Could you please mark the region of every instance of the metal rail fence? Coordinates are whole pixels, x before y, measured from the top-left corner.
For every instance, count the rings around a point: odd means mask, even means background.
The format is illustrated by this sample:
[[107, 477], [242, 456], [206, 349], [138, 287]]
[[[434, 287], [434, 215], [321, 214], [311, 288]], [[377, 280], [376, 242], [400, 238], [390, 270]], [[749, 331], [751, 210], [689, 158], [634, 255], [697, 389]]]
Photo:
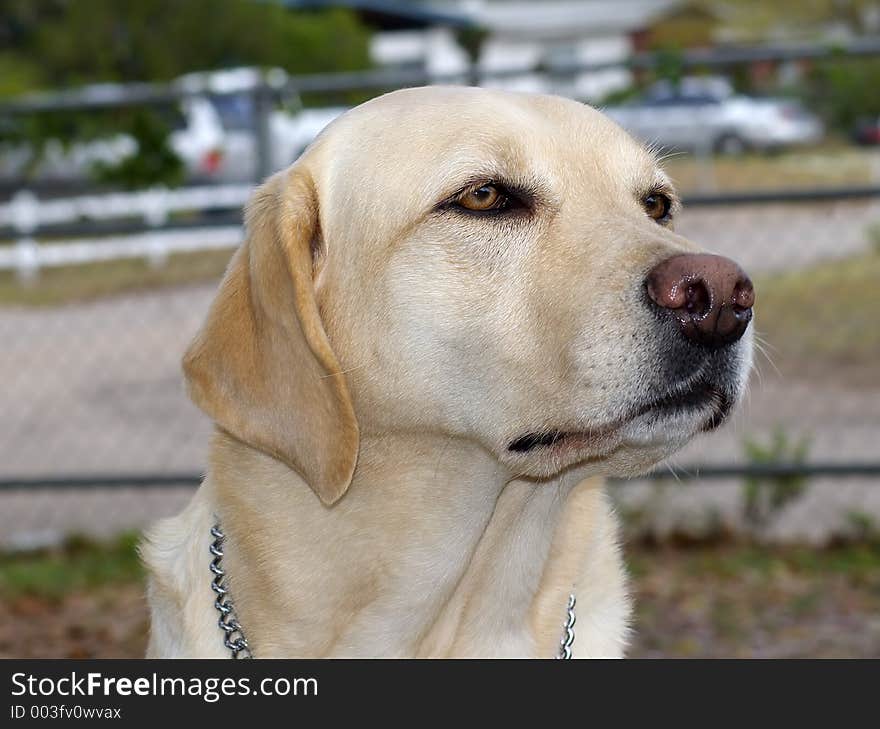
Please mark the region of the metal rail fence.
[[[79, 531], [98, 536], [136, 527], [175, 510], [188, 499], [203, 470], [211, 425], [186, 399], [179, 367], [179, 357], [203, 318], [230, 249], [240, 240], [239, 208], [249, 185], [221, 189], [156, 192], [45, 202], [26, 194], [0, 207], [0, 325], [0, 411], [4, 416], [0, 447], [0, 546], [40, 545]], [[767, 538], [794, 536], [820, 540], [832, 533], [880, 522], [880, 390], [877, 278], [880, 273], [880, 186], [872, 178], [844, 186], [765, 189], [743, 182], [735, 191], [688, 195], [677, 230], [697, 243], [739, 260], [757, 282], [756, 326], [763, 342], [747, 403], [731, 425], [696, 442], [650, 477], [615, 488], [621, 510], [635, 523], [650, 511], [648, 530], [704, 529], [720, 521], [736, 526], [750, 506]], [[22, 102], [12, 112], [150, 101], [183, 92], [150, 86], [133, 90], [134, 97], [87, 100], [71, 94]], [[290, 81], [298, 90], [380, 88], [437, 80], [382, 73]], [[729, 65], [744, 61], [740, 56], [688, 57], [693, 66]], [[754, 51], [746, 58], [805, 56], [803, 51]], [[878, 54], [880, 44], [864, 44], [853, 52]], [[754, 485], [773, 496], [770, 503], [756, 499]], [[257, 128], [264, 165], [268, 137]], [[219, 250], [195, 253], [203, 244]]]
[[[255, 152], [254, 181], [260, 181], [273, 172], [271, 148], [270, 113], [276, 99], [283, 95], [365, 92], [376, 94], [401, 88], [437, 84], [505, 85], [535, 78], [557, 80], [561, 87], [550, 92], [565, 93], [566, 79], [618, 69], [634, 72], [651, 71], [670, 61], [663, 53], [641, 52], [624, 61], [590, 62], [579, 61], [529, 64], [505, 70], [486, 70], [474, 65], [465, 72], [438, 75], [419, 68], [396, 68], [314, 74], [285, 78], [267, 71], [250, 89], [254, 111]], [[241, 89], [212, 88], [208, 80], [189, 79], [176, 83], [144, 83], [100, 86], [29, 94], [17, 99], [0, 103], [0, 117], [74, 110], [89, 110], [162, 104], [208, 93], [219, 96], [241, 93]], [[880, 57], [880, 37], [864, 37], [832, 44], [794, 44], [688, 50], [678, 55], [675, 62], [682, 71], [703, 71], [726, 72], [750, 64], [829, 60], [857, 62], [863, 59]]]

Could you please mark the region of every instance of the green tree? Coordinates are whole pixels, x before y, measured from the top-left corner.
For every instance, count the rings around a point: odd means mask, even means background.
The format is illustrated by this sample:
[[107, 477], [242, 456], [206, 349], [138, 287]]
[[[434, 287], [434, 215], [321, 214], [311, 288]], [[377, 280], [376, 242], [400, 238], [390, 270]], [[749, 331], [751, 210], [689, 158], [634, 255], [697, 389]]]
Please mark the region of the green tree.
[[18, 72], [48, 88], [98, 82], [157, 81], [170, 80], [186, 72], [236, 66], [279, 66], [292, 73], [353, 70], [367, 67], [369, 33], [353, 14], [340, 8], [319, 12], [295, 12], [269, 0], [40, 0], [0, 0], [0, 57], [7, 72]]
[[816, 64], [811, 73], [803, 95], [811, 106], [819, 111], [831, 126], [844, 134], [851, 133], [856, 123], [865, 118], [880, 118], [880, 61], [875, 59], [867, 60], [863, 59], [853, 60], [842, 59], [822, 61]]
[[[0, 98], [38, 89], [66, 88], [101, 82], [168, 81], [189, 72], [240, 66], [279, 67], [293, 74], [364, 69], [368, 66], [369, 32], [351, 12], [339, 8], [317, 12], [292, 12], [277, 1], [265, 0], [0, 0]], [[180, 170], [164, 141], [169, 129], [161, 127], [161, 118], [148, 110], [118, 110], [107, 113], [75, 112], [44, 114], [0, 122], [0, 141], [28, 141], [38, 149], [47, 139], [84, 140], [121, 132], [134, 136], [141, 149], [155, 155], [153, 160], [128, 161], [123, 170], [95, 170], [101, 177], [134, 186], [161, 182], [172, 184], [180, 179]]]

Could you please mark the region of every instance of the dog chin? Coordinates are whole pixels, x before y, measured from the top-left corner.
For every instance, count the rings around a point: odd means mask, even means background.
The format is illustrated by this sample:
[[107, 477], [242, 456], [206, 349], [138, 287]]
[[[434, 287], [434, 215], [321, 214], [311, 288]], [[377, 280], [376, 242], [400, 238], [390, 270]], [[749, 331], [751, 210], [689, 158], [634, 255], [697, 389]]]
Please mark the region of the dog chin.
[[676, 452], [688, 442], [688, 437], [665, 438], [658, 434], [639, 434], [638, 436], [616, 439], [616, 443], [597, 450], [595, 446], [587, 447], [571, 442], [562, 446], [543, 449], [539, 452], [513, 456], [509, 453], [502, 454], [500, 460], [513, 472], [526, 477], [542, 480], [552, 479], [566, 471], [577, 470], [580, 478], [595, 476], [610, 477], [614, 476], [629, 477], [645, 473], [658, 463]]
[[532, 478], [549, 479], [570, 468], [583, 469], [584, 477], [592, 475], [629, 477], [641, 475], [682, 448], [696, 435], [713, 430], [725, 421], [739, 399], [739, 388], [726, 389], [722, 391], [714, 389], [703, 399], [682, 404], [662, 402], [653, 407], [639, 409], [632, 416], [607, 426], [575, 431], [550, 430], [525, 434], [510, 441], [499, 455], [501, 461], [515, 472]]

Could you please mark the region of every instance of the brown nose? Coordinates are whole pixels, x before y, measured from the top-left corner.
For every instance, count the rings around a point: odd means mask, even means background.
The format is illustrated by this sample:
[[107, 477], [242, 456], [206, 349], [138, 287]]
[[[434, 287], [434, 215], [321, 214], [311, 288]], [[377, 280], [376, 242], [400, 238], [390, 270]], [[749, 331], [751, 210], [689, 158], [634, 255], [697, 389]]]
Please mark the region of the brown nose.
[[755, 298], [753, 284], [738, 264], [728, 258], [706, 254], [681, 254], [666, 259], [649, 272], [646, 281], [648, 295], [653, 302], [673, 315], [685, 336], [692, 341], [713, 349], [731, 344], [742, 337], [752, 317], [752, 308]]

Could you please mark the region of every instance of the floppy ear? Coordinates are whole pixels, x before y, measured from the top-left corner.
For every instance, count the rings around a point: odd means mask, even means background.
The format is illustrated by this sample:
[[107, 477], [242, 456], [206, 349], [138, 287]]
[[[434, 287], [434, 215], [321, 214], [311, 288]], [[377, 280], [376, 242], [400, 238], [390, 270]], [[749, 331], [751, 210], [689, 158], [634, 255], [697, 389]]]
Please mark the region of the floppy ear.
[[232, 259], [205, 322], [183, 359], [190, 398], [225, 430], [241, 440], [281, 460], [303, 477], [326, 505], [334, 503], [347, 491], [357, 459], [359, 432], [349, 392], [323, 326], [316, 301], [313, 279], [313, 247], [318, 238], [318, 206], [311, 177], [305, 172], [293, 168], [272, 177], [253, 194], [246, 215], [247, 239]]

